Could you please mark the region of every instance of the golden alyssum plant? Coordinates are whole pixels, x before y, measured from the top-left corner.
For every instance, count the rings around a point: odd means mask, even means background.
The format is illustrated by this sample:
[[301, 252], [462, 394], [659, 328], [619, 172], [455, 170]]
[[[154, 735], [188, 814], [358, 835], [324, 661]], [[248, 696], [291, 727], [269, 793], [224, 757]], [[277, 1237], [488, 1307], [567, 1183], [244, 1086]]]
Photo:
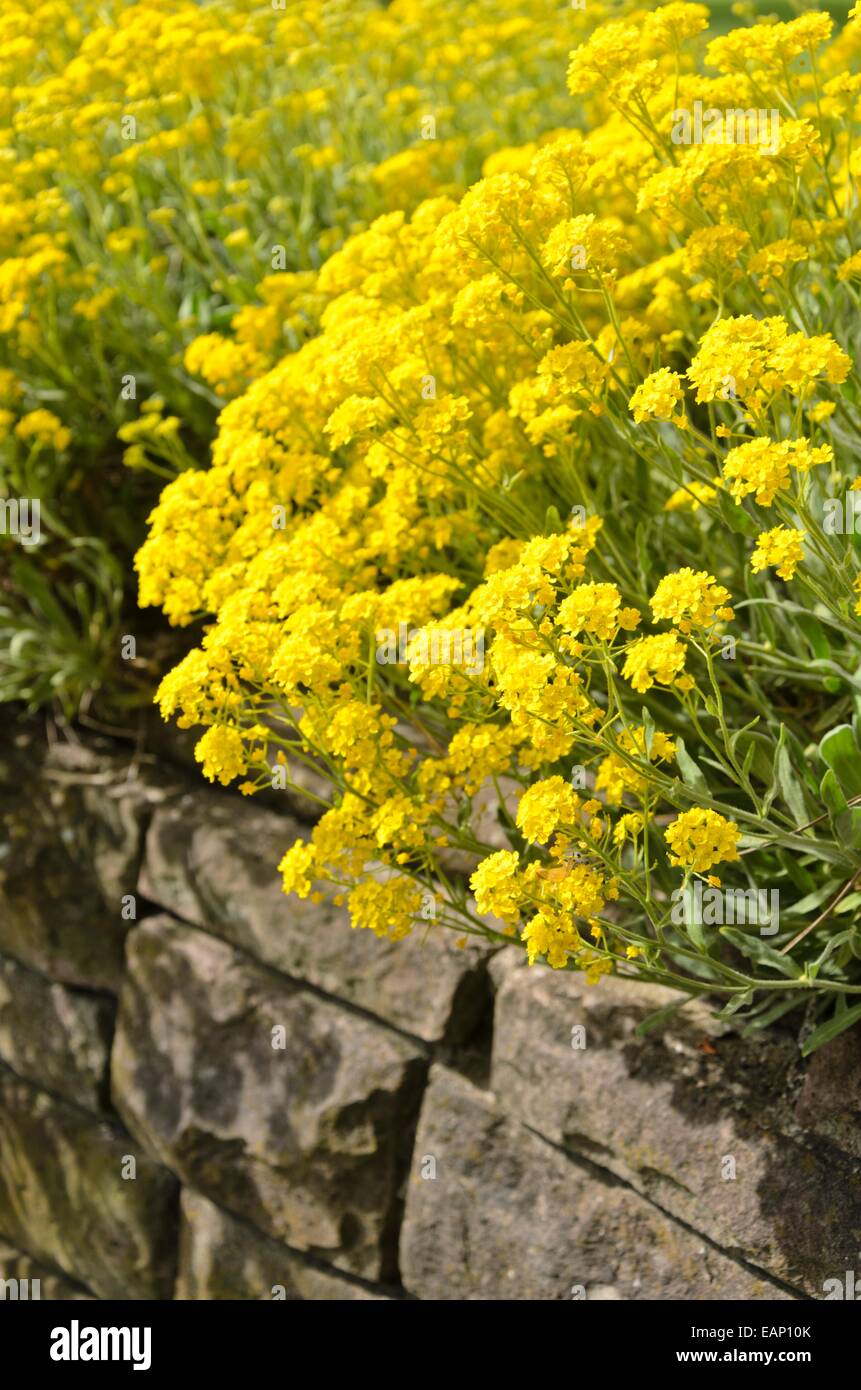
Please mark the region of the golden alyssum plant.
[[[185, 472], [165, 489], [138, 559], [142, 603], [160, 606], [175, 624], [202, 623], [201, 643], [165, 678], [157, 697], [164, 715], [203, 729], [196, 751], [206, 777], [244, 790], [295, 783], [303, 764], [322, 772], [331, 787], [310, 837], [284, 849], [284, 890], [346, 902], [354, 925], [393, 938], [429, 928], [516, 945], [552, 967], [628, 975], [715, 997], [759, 1027], [806, 1002], [808, 1052], [861, 1016], [861, 725], [860, 564], [853, 519], [861, 403], [857, 370], [860, 23], [854, 14], [836, 37], [827, 13], [741, 28], [709, 40], [704, 5], [673, 3], [601, 25], [571, 55], [567, 86], [589, 133], [560, 129], [537, 147], [511, 150], [461, 198], [431, 197], [410, 216], [392, 210], [329, 259], [317, 281], [326, 301], [320, 334], [260, 377], [223, 409], [210, 468]], [[682, 116], [697, 108], [753, 115], [704, 143], [685, 142]], [[756, 112], [769, 112], [768, 141], [756, 137]]]
[[102, 710], [149, 698], [154, 677], [141, 649], [136, 665], [118, 659], [121, 634], [130, 632], [126, 576], [160, 485], [207, 457], [218, 407], [315, 332], [323, 302], [315, 289], [316, 270], [346, 237], [392, 206], [411, 209], [433, 193], [461, 194], [498, 147], [535, 138], [563, 120], [564, 98], [555, 75], [574, 36], [585, 32], [586, 17], [560, 0], [531, 0], [526, 16], [517, 0], [275, 0], [6, 0], [0, 26], [0, 504], [39, 503], [39, 536], [24, 547], [11, 526], [0, 527], [0, 700], [23, 700], [32, 706], [61, 702], [70, 714], [96, 699]]

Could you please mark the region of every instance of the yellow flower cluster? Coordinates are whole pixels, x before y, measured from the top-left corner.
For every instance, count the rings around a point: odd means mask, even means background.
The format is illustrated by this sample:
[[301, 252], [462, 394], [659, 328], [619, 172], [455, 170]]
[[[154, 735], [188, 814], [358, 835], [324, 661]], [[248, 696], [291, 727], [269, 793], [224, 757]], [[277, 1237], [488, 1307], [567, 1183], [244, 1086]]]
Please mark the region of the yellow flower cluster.
[[719, 814], [709, 809], [697, 808], [686, 812], [670, 825], [664, 835], [670, 849], [672, 863], [689, 867], [698, 873], [705, 873], [717, 863], [724, 861], [732, 862], [738, 858], [737, 844], [739, 837], [738, 827]]
[[[805, 751], [827, 728], [833, 695], [849, 721], [860, 654], [855, 553], [828, 518], [853, 477], [860, 386], [849, 349], [859, 302], [850, 272], [861, 165], [852, 150], [855, 99], [842, 75], [861, 61], [861, 25], [855, 19], [835, 38], [827, 15], [751, 26], [710, 41], [703, 70], [704, 5], [674, 3], [599, 25], [570, 55], [568, 90], [582, 100], [586, 134], [562, 127], [493, 156], [467, 192], [438, 188], [415, 207], [388, 208], [328, 259], [314, 280], [320, 329], [261, 373], [223, 408], [209, 469], [186, 469], [164, 491], [137, 559], [141, 599], [181, 626], [206, 619], [199, 645], [164, 679], [157, 697], [164, 715], [207, 728], [197, 751], [207, 777], [243, 776], [242, 790], [300, 783], [306, 765], [329, 779], [332, 799], [310, 836], [287, 850], [281, 868], [285, 890], [346, 901], [355, 924], [398, 939], [421, 920], [520, 946], [556, 968], [582, 968], [592, 981], [613, 968], [685, 988], [743, 994], [756, 984], [672, 909], [674, 892], [719, 863], [739, 867], [743, 834], [767, 871], [813, 893], [815, 860], [843, 866], [847, 848], [818, 829], [831, 813], [854, 836], [851, 799], [834, 778], [823, 782], [828, 811], [815, 815], [819, 787]], [[674, 145], [678, 109], [757, 107], [763, 92], [781, 117], [773, 148], [736, 138]], [[185, 362], [228, 396], [248, 368], [238, 330], [231, 354], [206, 337]], [[776, 591], [769, 569], [793, 587], [791, 601]], [[804, 682], [804, 707], [793, 705], [794, 681]]]
[[[53, 577], [69, 592], [84, 586], [92, 619], [69, 615], [103, 683], [130, 678], [130, 663], [117, 667], [116, 587], [161, 484], [207, 457], [218, 409], [315, 332], [334, 284], [318, 290], [317, 271], [334, 249], [388, 207], [401, 217], [431, 195], [459, 197], [505, 144], [538, 141], [563, 122], [569, 104], [558, 80], [572, 42], [585, 32], [587, 16], [554, 0], [476, 0], [158, 0], [6, 0], [0, 21], [0, 366], [15, 382], [14, 398], [0, 403], [0, 487], [3, 495], [39, 495], [43, 505], [43, 540]], [[0, 582], [15, 626], [30, 635], [36, 579], [25, 580], [35, 560], [0, 546]], [[48, 598], [41, 618], [61, 650], [41, 653], [49, 699], [57, 690], [73, 705], [93, 693], [62, 645]], [[157, 413], [129, 440], [143, 404], [155, 398], [177, 429], [162, 433]], [[46, 404], [58, 423], [53, 432], [33, 421]], [[20, 672], [23, 695], [32, 698], [32, 662]], [[34, 651], [33, 635], [19, 638], [16, 651]]]

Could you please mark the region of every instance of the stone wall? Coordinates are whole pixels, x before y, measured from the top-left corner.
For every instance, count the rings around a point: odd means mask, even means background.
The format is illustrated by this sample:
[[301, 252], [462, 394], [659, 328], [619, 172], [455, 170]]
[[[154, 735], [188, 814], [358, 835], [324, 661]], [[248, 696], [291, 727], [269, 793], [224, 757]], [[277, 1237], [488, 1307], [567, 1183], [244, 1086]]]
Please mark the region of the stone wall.
[[193, 773], [106, 741], [47, 743], [41, 731], [19, 724], [3, 737], [0, 772], [0, 1279], [40, 1279], [41, 1298], [208, 1299], [735, 1299], [823, 1297], [823, 1282], [857, 1267], [861, 1246], [861, 1035], [850, 1032], [805, 1064], [790, 1030], [745, 1038], [698, 1002], [642, 1037], [636, 1026], [671, 996], [611, 979], [591, 989], [576, 975], [525, 968], [518, 952], [461, 948], [430, 930], [396, 946], [350, 928], [339, 911], [283, 898], [274, 865], [302, 826], [290, 812], [208, 789]]

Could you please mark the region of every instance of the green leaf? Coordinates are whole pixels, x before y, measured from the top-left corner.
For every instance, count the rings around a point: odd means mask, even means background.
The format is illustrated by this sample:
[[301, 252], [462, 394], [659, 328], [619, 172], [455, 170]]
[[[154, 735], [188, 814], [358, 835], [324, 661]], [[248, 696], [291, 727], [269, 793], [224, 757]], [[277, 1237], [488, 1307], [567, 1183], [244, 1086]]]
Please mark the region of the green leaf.
[[675, 736], [676, 759], [683, 781], [688, 787], [704, 796], [708, 796], [709, 790], [705, 777], [696, 763], [687, 752], [684, 742], [681, 736]]
[[829, 878], [825, 883], [785, 909], [783, 915], [789, 916], [808, 917], [811, 913], [816, 911], [827, 901], [836, 895], [841, 885], [840, 878]]
[[834, 953], [850, 943], [855, 931], [853, 926], [830, 937], [819, 957], [807, 966], [808, 974], [812, 980], [816, 978], [821, 968], [831, 956]]
[[825, 631], [821, 624], [812, 613], [804, 613], [797, 616], [796, 621], [798, 628], [803, 632], [809, 643], [814, 658], [824, 660], [830, 660], [832, 656], [831, 648]]
[[787, 742], [787, 733], [785, 725], [781, 724], [774, 765], [776, 783], [782, 797], [799, 827], [810, 819], [807, 809], [801, 784], [795, 774], [790, 757]]
[[748, 1005], [753, 1001], [754, 995], [752, 989], [747, 989], [740, 994], [732, 996], [720, 1011], [719, 1017], [729, 1017]]
[[861, 752], [857, 747], [851, 725], [844, 724], [830, 731], [821, 741], [819, 747], [820, 754], [827, 767], [833, 771], [847, 799], [861, 795]]
[[731, 735], [730, 740], [730, 747], [734, 754], [736, 746], [741, 738], [755, 728], [760, 721], [760, 716], [756, 716], [755, 718]]
[[751, 767], [757, 779], [766, 786], [771, 782], [773, 774], [773, 760], [774, 740], [758, 732], [751, 732], [748, 725], [744, 730], [740, 730], [733, 740], [732, 745], [734, 753], [737, 744], [738, 749], [744, 750], [744, 764], [749, 771]]
[[748, 958], [758, 964], [766, 966], [789, 978], [800, 978], [803, 972], [801, 966], [790, 957], [782, 955], [764, 941], [762, 937], [750, 935], [731, 927], [722, 927], [719, 932]]
[[745, 782], [747, 782], [757, 748], [755, 743], [751, 741], [744, 758], [742, 769], [742, 776]]
[[708, 947], [701, 918], [695, 910], [695, 884], [689, 880], [684, 886], [682, 896], [684, 912], [684, 925], [691, 940], [696, 947], [705, 953]]
[[643, 589], [647, 591], [651, 591], [651, 558], [648, 543], [648, 526], [641, 521], [637, 526], [635, 532], [635, 552], [637, 560], [638, 579]]
[[830, 693], [837, 693], [843, 689], [844, 683], [839, 676], [826, 674], [835, 670], [835, 662], [815, 659], [807, 663], [807, 670], [823, 673], [823, 686]]
[[742, 1032], [742, 1037], [749, 1037], [756, 1031], [767, 1027], [792, 1010], [798, 1008], [802, 1001], [793, 993], [789, 998], [782, 998], [746, 1025]]
[[646, 707], [643, 707], [641, 713], [643, 723], [644, 733], [645, 754], [647, 758], [651, 757], [652, 742], [655, 731], [655, 724], [650, 712]]
[[635, 1036], [643, 1036], [661, 1027], [673, 1017], [679, 1010], [692, 1001], [692, 996], [684, 995], [668, 1005], [651, 1013], [636, 1026]]
[[820, 786], [820, 795], [833, 824], [843, 814], [847, 812], [848, 808], [847, 801], [841, 790], [833, 770], [829, 769], [823, 777]]
[[803, 1056], [809, 1056], [820, 1047], [831, 1041], [861, 1018], [861, 1003], [833, 1015], [828, 1021], [818, 1026], [802, 1045], [801, 1051]]
[[861, 807], [854, 807], [838, 815], [834, 823], [836, 834], [842, 846], [855, 850], [861, 848]]
[[813, 893], [819, 880], [807, 869], [800, 862], [795, 854], [781, 848], [777, 856], [780, 866], [802, 895]]

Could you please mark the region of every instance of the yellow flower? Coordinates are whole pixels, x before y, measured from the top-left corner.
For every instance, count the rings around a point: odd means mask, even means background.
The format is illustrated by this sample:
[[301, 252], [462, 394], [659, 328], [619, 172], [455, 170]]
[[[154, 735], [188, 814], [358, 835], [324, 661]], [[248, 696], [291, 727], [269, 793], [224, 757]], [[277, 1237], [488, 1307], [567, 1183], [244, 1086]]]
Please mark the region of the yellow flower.
[[351, 926], [371, 930], [379, 937], [397, 941], [409, 935], [419, 915], [422, 903], [421, 890], [407, 877], [396, 877], [383, 882], [367, 878], [349, 892], [347, 902], [351, 920]]
[[778, 492], [790, 490], [790, 465], [804, 473], [817, 464], [830, 462], [833, 458], [833, 451], [829, 445], [811, 446], [806, 439], [777, 442], [764, 438], [755, 438], [729, 451], [723, 465], [723, 474], [733, 499], [740, 502], [750, 494], [759, 505], [769, 506]]
[[689, 481], [685, 486], [674, 491], [664, 504], [664, 509], [670, 511], [689, 509], [693, 512], [698, 511], [701, 505], [712, 501], [717, 495], [717, 488], [697, 479]]
[[[551, 968], [565, 968], [571, 954], [578, 958], [583, 946], [575, 919], [581, 919], [595, 932], [600, 932], [599, 918], [607, 899], [615, 896], [615, 889], [596, 869], [584, 864], [561, 869], [559, 877], [549, 880], [549, 900], [521, 931], [521, 938], [526, 942], [529, 964], [533, 964], [539, 955], [545, 955]], [[594, 958], [590, 951], [589, 960]]]
[[470, 886], [474, 894], [477, 912], [482, 915], [493, 914], [505, 922], [517, 921], [522, 893], [518, 878], [519, 860], [515, 851], [498, 851], [483, 861], [471, 876]]
[[790, 239], [784, 239], [768, 244], [755, 254], [748, 262], [748, 271], [761, 277], [762, 284], [765, 288], [772, 278], [783, 279], [788, 266], [809, 259], [806, 247]]
[[707, 28], [709, 21], [709, 11], [707, 5], [696, 3], [688, 3], [684, 0], [672, 0], [646, 15], [644, 22], [644, 37], [648, 45], [657, 49], [675, 49], [686, 40], [695, 36]]
[[633, 630], [640, 622], [640, 615], [635, 609], [621, 607], [621, 594], [615, 585], [607, 583], [580, 584], [560, 604], [555, 622], [574, 635], [583, 632], [592, 634], [602, 641], [612, 641], [620, 629]]
[[542, 262], [551, 274], [564, 280], [568, 288], [576, 285], [570, 276], [582, 270], [594, 275], [617, 271], [628, 250], [628, 242], [612, 219], [598, 219], [591, 212], [557, 224], [546, 239], [541, 254]]
[[203, 775], [210, 781], [217, 781], [226, 786], [233, 780], [247, 771], [247, 760], [245, 747], [240, 731], [230, 726], [221, 724], [210, 727], [195, 746], [195, 757], [202, 765]]
[[683, 671], [687, 649], [674, 633], [665, 633], [641, 638], [629, 647], [623, 671], [623, 675], [638, 693], [645, 693], [656, 683], [666, 685], [672, 684]]
[[759, 535], [755, 549], [751, 557], [751, 568], [757, 573], [768, 567], [774, 567], [780, 578], [787, 581], [793, 578], [797, 568], [804, 558], [803, 541], [807, 532], [783, 526], [778, 526]]
[[785, 319], [774, 317], [761, 320], [746, 315], [718, 320], [702, 337], [699, 348], [686, 374], [696, 389], [697, 402], [738, 398], [745, 401], [783, 390], [792, 395], [803, 394], [819, 376], [834, 384], [842, 384], [852, 364], [850, 359], [829, 334], [808, 338], [802, 333], [790, 333]]
[[284, 855], [278, 866], [282, 879], [282, 890], [287, 894], [294, 893], [301, 898], [307, 898], [311, 892], [315, 866], [315, 849], [312, 843], [302, 840], [297, 840]]
[[640, 53], [641, 33], [637, 26], [620, 20], [610, 22], [598, 27], [587, 41], [572, 52], [568, 72], [568, 89], [574, 95], [586, 94], [596, 87], [602, 87], [613, 81], [637, 62]]
[[620, 847], [629, 839], [634, 843], [642, 833], [645, 825], [645, 820], [642, 814], [638, 812], [633, 812], [622, 815], [614, 827], [613, 836], [613, 843]]
[[[626, 792], [641, 796], [648, 788], [648, 777], [630, 765], [630, 756], [646, 762], [646, 735], [644, 726], [633, 729], [623, 730], [618, 739], [619, 752], [612, 752], [600, 763], [595, 780], [595, 789], [604, 793], [607, 804], [617, 805], [621, 803]], [[668, 735], [659, 731], [654, 731], [648, 757], [651, 762], [665, 761], [675, 755], [675, 745]]]
[[30, 442], [35, 445], [47, 445], [61, 452], [69, 447], [71, 440], [71, 431], [63, 425], [58, 417], [46, 409], [39, 408], [24, 415], [13, 428], [15, 436], [25, 442]]
[[683, 390], [681, 377], [676, 373], [664, 367], [648, 376], [632, 395], [628, 403], [637, 425], [649, 419], [674, 420], [677, 424], [686, 419], [683, 411], [677, 416], [677, 409], [683, 401]]
[[571, 826], [576, 824], [582, 800], [560, 776], [556, 775], [533, 784], [521, 797], [517, 810], [516, 823], [528, 842], [545, 844], [560, 824]]
[[728, 606], [729, 591], [705, 571], [695, 572], [688, 567], [662, 578], [650, 602], [655, 619], [668, 619], [687, 635], [694, 629], [707, 630], [719, 621], [730, 621], [734, 615], [732, 608]]
[[683, 813], [669, 825], [664, 835], [671, 852], [669, 860], [672, 864], [692, 869], [695, 873], [705, 873], [717, 862], [731, 862], [738, 859], [737, 843], [741, 837], [741, 832], [736, 824], [710, 809], [694, 808]]
[[845, 281], [861, 277], [861, 251], [855, 253], [843, 261], [839, 266], [837, 270], [837, 278], [841, 281]]

